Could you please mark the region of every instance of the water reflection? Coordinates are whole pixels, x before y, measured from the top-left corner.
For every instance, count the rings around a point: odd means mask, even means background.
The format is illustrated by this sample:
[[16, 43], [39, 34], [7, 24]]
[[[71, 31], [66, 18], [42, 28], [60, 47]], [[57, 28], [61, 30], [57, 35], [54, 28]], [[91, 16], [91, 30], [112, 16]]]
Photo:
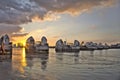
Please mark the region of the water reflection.
[[48, 53], [44, 52], [45, 53], [39, 52], [41, 53], [36, 53], [28, 54], [30, 53], [26, 54], [27, 63], [26, 74], [29, 78], [31, 80], [38, 80], [42, 78], [44, 75], [44, 78], [48, 77], [43, 73], [46, 72], [48, 60], [49, 59], [48, 56], [49, 58], [49, 53], [47, 52]]
[[[31, 54], [26, 54], [26, 58], [28, 59], [27, 62], [27, 66], [31, 68], [35, 66], [33, 65], [40, 65], [42, 70], [44, 71], [45, 69], [46, 71], [47, 65], [49, 54], [48, 52], [43, 52], [45, 53], [39, 52], [41, 53], [31, 53], [33, 54], [29, 53]], [[36, 59], [40, 61], [34, 63], [34, 62]]]
[[[78, 53], [56, 53], [55, 51], [51, 50], [50, 49], [50, 53], [36, 53], [26, 54], [24, 48], [16, 48], [14, 49], [13, 49], [12, 66], [9, 66], [12, 64], [9, 62], [0, 62], [0, 80], [89, 80], [108, 80], [106, 79], [113, 80], [119, 80], [120, 67], [120, 57], [119, 59], [120, 53], [119, 55], [120, 50], [109, 50], [106, 52], [105, 50], [99, 51], [100, 50], [92, 51], [82, 51]], [[102, 54], [102, 57], [99, 56]], [[106, 54], [107, 53], [109, 54]]]
[[100, 57], [102, 57], [103, 51], [104, 50], [99, 50]]
[[79, 63], [79, 53], [74, 53], [74, 60], [75, 64]]
[[24, 70], [25, 66], [26, 68], [26, 63], [25, 52], [25, 48], [16, 48], [18, 49], [13, 49], [14, 53], [13, 52], [12, 62], [12, 66], [14, 71], [16, 72], [16, 71], [24, 74], [25, 71]]
[[[72, 63], [72, 62], [76, 64], [80, 62], [79, 61], [80, 57], [79, 56], [80, 52], [56, 52], [56, 62], [63, 63]], [[69, 59], [68, 60], [68, 58], [69, 58]]]
[[56, 59], [60, 61], [63, 61], [63, 54], [65, 53], [60, 52], [56, 52]]
[[48, 53], [46, 54], [42, 54], [41, 59], [41, 68], [43, 71], [46, 70], [47, 66], [48, 58]]
[[[13, 77], [15, 77], [16, 80], [17, 78], [21, 80], [27, 80], [25, 79], [30, 80], [35, 80], [33, 79], [37, 80], [35, 79], [40, 80], [37, 78], [40, 78], [36, 75], [43, 75], [42, 73], [44, 71], [46, 71], [47, 67], [47, 63], [49, 58], [47, 57], [49, 57], [49, 53], [48, 52], [46, 53], [47, 52], [41, 53], [43, 52], [37, 53], [32, 53], [28, 54], [30, 53], [26, 54], [25, 52], [25, 48], [17, 48], [13, 49], [14, 53], [13, 52], [12, 63], [12, 74], [14, 74]], [[46, 76], [44, 75], [46, 77], [48, 76]]]
[[12, 74], [12, 62], [10, 61], [6, 62], [8, 61], [2, 61], [4, 62], [0, 62], [0, 80], [7, 80], [11, 78]]
[[90, 51], [90, 56], [93, 57], [94, 57], [94, 51]]
[[[33, 58], [32, 57], [28, 57], [30, 58], [27, 58], [27, 67], [29, 67], [31, 69], [33, 65], [33, 61], [32, 63]], [[29, 60], [30, 60], [30, 61], [29, 62]]]
[[21, 63], [22, 61], [22, 65], [24, 68], [27, 64], [26, 65], [26, 60], [25, 56], [26, 58], [25, 48], [22, 48], [22, 59]]

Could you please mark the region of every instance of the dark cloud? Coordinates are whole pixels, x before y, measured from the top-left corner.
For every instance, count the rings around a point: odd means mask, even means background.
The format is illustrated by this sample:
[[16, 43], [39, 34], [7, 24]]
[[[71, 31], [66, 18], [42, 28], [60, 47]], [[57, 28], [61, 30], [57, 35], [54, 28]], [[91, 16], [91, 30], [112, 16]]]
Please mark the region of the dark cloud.
[[20, 38], [25, 37], [29, 34], [27, 33], [23, 33], [24, 29], [21, 27], [17, 25], [9, 24], [0, 24], [0, 36], [5, 35], [3, 34], [8, 34], [10, 37], [12, 42], [13, 41], [17, 41], [19, 37]]
[[62, 13], [68, 13], [74, 15], [79, 14], [85, 11], [87, 11], [95, 7], [100, 6], [104, 6], [113, 4], [114, 1], [117, 1], [115, 0], [0, 0], [0, 23], [15, 24], [21, 24], [33, 21], [42, 20], [53, 20], [50, 18], [56, 19], [54, 15]]
[[0, 0], [0, 23], [4, 23], [15, 24], [20, 24], [24, 23], [31, 22], [32, 19], [30, 19], [36, 15], [40, 16], [39, 17], [44, 15], [45, 13], [45, 9], [41, 7], [40, 7], [34, 2], [30, 2], [30, 0]]
[[6, 24], [0, 24], [0, 35], [8, 33], [6, 34], [12, 34], [18, 32], [20, 32], [24, 29], [18, 26], [19, 25]]

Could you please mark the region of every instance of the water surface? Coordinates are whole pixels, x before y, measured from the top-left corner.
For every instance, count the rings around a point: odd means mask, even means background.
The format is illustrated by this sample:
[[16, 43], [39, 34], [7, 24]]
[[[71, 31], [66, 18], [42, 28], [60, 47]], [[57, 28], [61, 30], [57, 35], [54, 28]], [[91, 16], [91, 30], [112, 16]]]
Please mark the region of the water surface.
[[0, 62], [0, 80], [120, 80], [120, 49], [103, 50], [93, 51], [81, 51], [78, 53], [57, 53], [53, 50], [55, 49], [50, 49], [49, 54], [44, 54], [34, 55], [28, 56], [26, 59], [27, 54], [26, 56], [25, 49], [23, 48], [14, 48], [13, 51], [13, 55], [12, 60], [8, 60], [6, 61]]

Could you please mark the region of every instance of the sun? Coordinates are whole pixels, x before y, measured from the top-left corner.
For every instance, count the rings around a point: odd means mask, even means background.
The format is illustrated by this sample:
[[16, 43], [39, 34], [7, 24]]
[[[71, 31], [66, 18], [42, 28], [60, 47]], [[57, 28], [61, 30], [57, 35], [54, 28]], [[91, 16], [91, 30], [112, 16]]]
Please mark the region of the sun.
[[26, 44], [25, 42], [22, 43], [24, 47]]
[[24, 40], [20, 42], [24, 45], [22, 46], [26, 46], [26, 42]]

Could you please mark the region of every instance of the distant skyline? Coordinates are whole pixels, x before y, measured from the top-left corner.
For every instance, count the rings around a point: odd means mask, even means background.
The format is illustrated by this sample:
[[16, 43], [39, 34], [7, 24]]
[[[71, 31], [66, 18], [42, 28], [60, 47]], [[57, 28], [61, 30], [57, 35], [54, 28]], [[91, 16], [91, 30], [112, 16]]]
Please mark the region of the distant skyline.
[[85, 42], [89, 41], [107, 43], [115, 43], [120, 42], [120, 1], [118, 0], [8, 0], [0, 0], [0, 35], [8, 33], [11, 37], [12, 42], [25, 42], [25, 41], [29, 36], [33, 36], [34, 37], [36, 41], [40, 40], [42, 36], [46, 36], [50, 45], [55, 45], [55, 42], [59, 39], [67, 40], [68, 42], [72, 42], [75, 40], [79, 40], [80, 42], [85, 41]]

